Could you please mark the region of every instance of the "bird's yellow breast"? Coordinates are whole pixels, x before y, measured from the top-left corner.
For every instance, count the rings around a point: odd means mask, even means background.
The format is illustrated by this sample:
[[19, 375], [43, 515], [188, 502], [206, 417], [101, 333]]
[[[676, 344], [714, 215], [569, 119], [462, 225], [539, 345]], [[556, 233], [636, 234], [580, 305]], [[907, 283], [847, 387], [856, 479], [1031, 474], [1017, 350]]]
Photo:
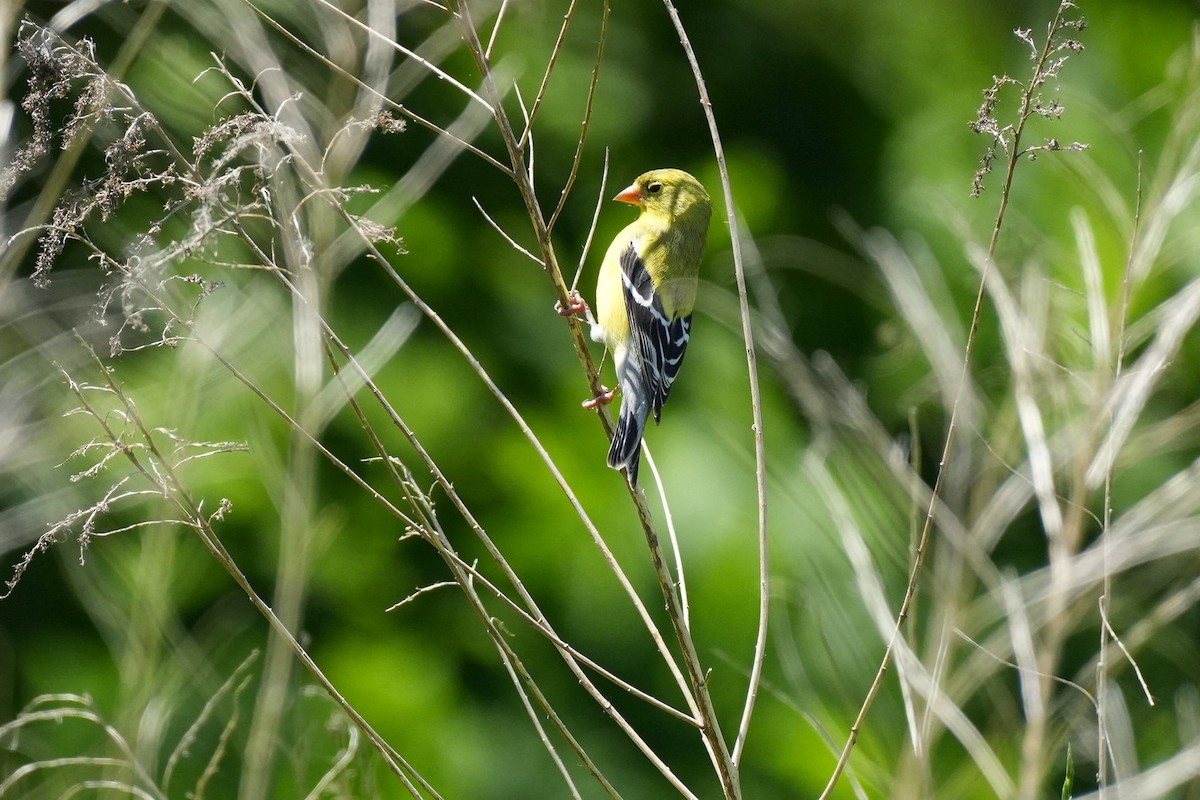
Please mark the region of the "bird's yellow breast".
[[635, 222], [625, 227], [610, 245], [602, 262], [597, 288], [596, 305], [596, 320], [601, 330], [602, 338], [610, 350], [616, 350], [618, 346], [624, 346], [630, 335], [628, 319], [625, 306], [623, 285], [620, 274], [620, 254], [633, 242], [636, 249], [638, 242], [637, 228], [639, 223]]

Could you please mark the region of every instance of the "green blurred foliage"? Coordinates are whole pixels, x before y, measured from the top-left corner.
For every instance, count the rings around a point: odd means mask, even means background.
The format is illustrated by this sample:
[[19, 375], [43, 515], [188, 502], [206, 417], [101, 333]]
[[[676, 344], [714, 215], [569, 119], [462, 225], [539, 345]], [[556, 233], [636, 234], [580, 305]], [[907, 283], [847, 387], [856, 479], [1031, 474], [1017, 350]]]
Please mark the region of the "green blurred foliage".
[[[964, 242], [987, 246], [999, 196], [999, 171], [980, 200], [967, 195], [986, 142], [967, 127], [993, 74], [1024, 75], [1029, 53], [1011, 30], [1044, 26], [1053, 2], [723, 0], [681, 10], [703, 69], [725, 147], [739, 218], [753, 238], [799, 351], [830, 354], [892, 435], [905, 441], [915, 412], [925, 475], [932, 481], [945, 419], [926, 360], [875, 271], [848, 240], [847, 225], [889, 228], [925, 257], [920, 273], [943, 284], [941, 298], [965, 330], [979, 277], [964, 255]], [[695, 171], [718, 200], [689, 362], [660, 426], [649, 433], [688, 568], [692, 620], [727, 736], [737, 729], [757, 617], [753, 449], [746, 368], [720, 180], [693, 79], [661, 5], [615, 0], [579, 177], [555, 231], [555, 249], [568, 274], [579, 260], [608, 158], [607, 199], [645, 168], [672, 165]], [[303, 639], [319, 665], [388, 741], [451, 799], [567, 796], [481, 626], [454, 587], [430, 592], [388, 613], [390, 606], [447, 576], [443, 563], [336, 468], [318, 458], [303, 520], [311, 550], [303, 597]], [[162, 524], [79, 545], [67, 540], [36, 559], [0, 610], [0, 723], [41, 693], [85, 694], [129, 738], [146, 735], [147, 758], [160, 767], [203, 705], [267, 639], [267, 626], [185, 528]], [[406, 252], [384, 249], [405, 280], [455, 331], [541, 439], [664, 629], [668, 626], [621, 476], [604, 468], [604, 433], [578, 405], [588, 391], [541, 269], [505, 243], [474, 207], [474, 199], [525, 248], [534, 245], [520, 200], [508, 179], [470, 154], [459, 154], [426, 194], [379, 223], [395, 225]], [[619, 586], [533, 449], [467, 364], [428, 321], [401, 307], [415, 327], [375, 378], [567, 640], [623, 678], [676, 704], [678, 692]], [[1104, 264], [1123, 264], [1137, 188], [1173, 156], [1169, 139], [1196, 12], [1188, 0], [1082, 2], [1089, 25], [1054, 91], [1068, 111], [1057, 121], [1034, 120], [1030, 137], [1089, 142], [1087, 152], [1045, 154], [1018, 175], [1000, 265], [1009, 278], [1034, 259], [1057, 287], [1053, 310], [1086, 329], [1069, 209], [1091, 220]], [[767, 679], [742, 766], [747, 797], [819, 795], [883, 651], [836, 529], [806, 466], [814, 447], [810, 424], [762, 358], [775, 604]], [[96, 326], [88, 305], [102, 279], [82, 248], [67, 248], [46, 291], [31, 288], [32, 252], [0, 297], [28, 314], [5, 311], [0, 357], [23, 421], [0, 487], [0, 546], [14, 563], [48, 524], [97, 499], [97, 481], [70, 483], [72, 451], [97, 434], [83, 418], [60, 416], [74, 405], [51, 362], [84, 381], [97, 378], [68, 331], [76, 325], [103, 351], [120, 309]], [[184, 476], [211, 508], [228, 497], [233, 509], [219, 528], [227, 546], [263, 597], [275, 592], [294, 498], [295, 436], [199, 345], [115, 358], [116, 376], [150, 421], [194, 440], [246, 442], [247, 450], [193, 462]], [[122, 78], [187, 149], [205, 128], [237, 110], [209, 52], [221, 53], [222, 3], [207, 9], [166, 12]], [[296, 411], [295, 301], [258, 271], [230, 269], [201, 307], [199, 330], [287, 411]], [[666, 796], [667, 786], [576, 684], [555, 653], [516, 616], [498, 606], [496, 614], [551, 698], [626, 797]], [[572, 163], [601, 24], [596, 3], [581, 3], [534, 129], [542, 208], [553, 209]], [[915, 522], [905, 497], [849, 449], [820, 456], [850, 496], [893, 604], [903, 595]], [[274, 797], [301, 796], [335, 758], [349, 734], [297, 670], [280, 733]], [[326, 280], [324, 315], [352, 350], [363, 348], [406, 298], [370, 259], [358, 257]], [[536, 95], [566, 4], [513, 3], [496, 45], [496, 69], [513, 73], [526, 104]], [[886, 796], [908, 736], [901, 693], [889, 683], [862, 734], [853, 774], [871, 796]], [[613, 690], [614, 701], [701, 797], [718, 791], [695, 732]], [[412, 123], [402, 135], [376, 134], [344, 183], [387, 190], [429, 151], [437, 136]], [[271, 32], [266, 36], [306, 94], [294, 101], [336, 119], [347, 111], [354, 86]], [[1013, 678], [966, 710], [1010, 769], [1019, 759], [1020, 691]], [[145, 4], [102, 3], [66, 33], [95, 39], [100, 64], [113, 63]], [[354, 413], [343, 408], [323, 427], [320, 440], [376, 486], [390, 485]], [[1195, 433], [1115, 486], [1115, 507], [1127, 507], [1196, 458]], [[1196, 639], [1177, 634], [1144, 655], [1164, 695], [1194, 679]], [[119, 254], [162, 208], [157, 197], [138, 197], [93, 232], [97, 244]], [[989, 788], [951, 736], [935, 758], [942, 797], [984, 796]], [[1013, 525], [993, 556], [1020, 573], [1044, 563], [1044, 536], [1033, 513]], [[404, 105], [446, 126], [463, 110], [463, 96], [417, 70]], [[319, 7], [274, 3], [271, 12], [319, 49], [354, 60], [354, 45], [326, 34]], [[400, 786], [360, 744], [341, 796], [402, 797]], [[975, 371], [988, 394], [1000, 396], [1010, 381], [994, 315], [982, 326]], [[1169, 756], [1179, 739], [1169, 710], [1143, 714], [1138, 739], [1143, 764]], [[1138, 295], [1135, 317], [1196, 276], [1184, 248]], [[579, 285], [590, 298], [600, 253], [632, 212], [605, 202]], [[447, 498], [435, 492], [440, 520], [465, 557], [493, 566]], [[399, 40], [409, 46], [445, 35], [441, 14], [424, 7], [402, 15]], [[235, 796], [246, 721], [235, 729], [209, 796]], [[44, 164], [16, 189], [1, 233], [10, 237], [50, 172]], [[420, 481], [432, 481], [376, 405], [365, 412]], [[1197, 396], [1195, 369], [1175, 372], [1162, 414]], [[480, 79], [470, 58], [451, 43], [441, 64], [471, 87]], [[1086, 628], [1064, 657], [1064, 676], [1085, 664], [1098, 633]], [[74, 750], [67, 727], [23, 752], [38, 758]], [[253, 260], [231, 240], [193, 265]], [[103, 153], [90, 147], [73, 173], [81, 180], [103, 172]], [[1076, 746], [1076, 787], [1087, 788], [1095, 767]], [[1194, 550], [1181, 570], [1143, 580], [1170, 585], [1195, 572]], [[1116, 627], [1133, 624], [1150, 604], [1113, 611]], [[7, 96], [20, 100], [20, 64], [10, 56]], [[498, 157], [502, 142], [486, 127], [476, 144]], [[224, 708], [201, 739], [211, 747], [232, 707]], [[169, 220], [163, 238], [183, 236], [190, 219]], [[565, 753], [587, 798], [599, 793]], [[170, 512], [150, 501], [137, 511], [156, 519]], [[27, 4], [34, 19], [54, 14], [51, 4]], [[191, 764], [175, 785], [194, 785], [200, 770]], [[365, 211], [375, 196], [359, 195], [346, 205]], [[1176, 630], [1196, 632], [1195, 607]], [[18, 111], [14, 142], [30, 130]], [[153, 710], [157, 737], [139, 727]], [[1063, 362], [1088, 360], [1083, 344]], [[1121, 271], [1104, 274], [1115, 296]], [[856, 796], [845, 779], [835, 797]]]

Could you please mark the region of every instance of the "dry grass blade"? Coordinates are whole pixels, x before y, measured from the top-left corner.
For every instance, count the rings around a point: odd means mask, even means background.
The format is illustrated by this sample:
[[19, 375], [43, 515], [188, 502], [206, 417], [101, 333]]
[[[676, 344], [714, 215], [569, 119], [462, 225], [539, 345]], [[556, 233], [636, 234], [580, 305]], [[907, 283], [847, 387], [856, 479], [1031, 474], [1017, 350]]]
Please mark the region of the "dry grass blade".
[[938, 311], [913, 262], [893, 236], [879, 229], [859, 233], [852, 229], [852, 241], [857, 241], [867, 257], [879, 268], [904, 319], [920, 343], [933, 370], [945, 405], [952, 406], [960, 391], [964, 393], [958, 404], [963, 424], [969, 428], [975, 428], [980, 414], [977, 391], [970, 379], [963, 383], [962, 362], [958, 354], [962, 352], [961, 330], [956, 338], [954, 322]]
[[1116, 383], [1113, 394], [1113, 424], [1087, 471], [1086, 479], [1089, 486], [1095, 487], [1100, 485], [1126, 442], [1166, 367], [1177, 353], [1185, 335], [1192, 329], [1200, 315], [1200, 281], [1193, 281], [1164, 303], [1154, 313], [1159, 319], [1155, 340], [1136, 360], [1126, 366]]
[[[1063, 514], [1058, 502], [1058, 492], [1055, 482], [1055, 470], [1047, 439], [1046, 428], [1035, 392], [1036, 377], [1030, 360], [1044, 356], [1040, 333], [1044, 328], [1044, 319], [1035, 319], [1018, 311], [1018, 304], [981, 249], [973, 248], [968, 254], [986, 282], [989, 295], [1000, 319], [1000, 326], [1010, 358], [1013, 375], [1013, 392], [1020, 424], [1028, 453], [1032, 484], [1038, 501], [1041, 518], [1052, 548], [1059, 547], [1059, 557], [1066, 555]], [[1046, 283], [1035, 275], [1026, 284], [1043, 289]], [[1044, 302], [1034, 301], [1025, 307], [1044, 307]]]

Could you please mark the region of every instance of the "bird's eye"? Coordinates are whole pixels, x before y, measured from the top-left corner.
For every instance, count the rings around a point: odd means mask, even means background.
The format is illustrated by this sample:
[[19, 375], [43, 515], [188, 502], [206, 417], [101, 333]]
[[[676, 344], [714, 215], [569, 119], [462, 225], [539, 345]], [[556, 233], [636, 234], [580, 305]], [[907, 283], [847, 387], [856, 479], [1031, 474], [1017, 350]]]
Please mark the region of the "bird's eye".
[[662, 190], [663, 186], [661, 182], [655, 181], [647, 185], [646, 189], [648, 193], [653, 195], [658, 193]]

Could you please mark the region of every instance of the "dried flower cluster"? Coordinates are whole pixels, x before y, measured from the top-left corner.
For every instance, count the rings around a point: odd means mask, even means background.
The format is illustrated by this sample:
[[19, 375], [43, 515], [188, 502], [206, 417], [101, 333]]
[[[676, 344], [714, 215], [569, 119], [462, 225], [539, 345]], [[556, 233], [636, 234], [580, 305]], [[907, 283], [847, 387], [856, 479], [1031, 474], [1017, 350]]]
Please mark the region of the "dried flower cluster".
[[[301, 134], [253, 105], [251, 92], [220, 66], [249, 110], [221, 119], [193, 139], [190, 156], [177, 146], [156, 116], [145, 108], [130, 87], [115, 80], [97, 63], [93, 42], [69, 43], [52, 31], [27, 21], [21, 27], [17, 48], [28, 70], [28, 88], [21, 106], [32, 121], [32, 133], [0, 173], [0, 201], [4, 199], [54, 151], [93, 145], [102, 149], [104, 168], [99, 176], [82, 178], [61, 196], [40, 230], [32, 280], [37, 287], [45, 287], [69, 243], [75, 243], [109, 279], [99, 295], [95, 313], [103, 325], [115, 310], [119, 323], [109, 339], [110, 355], [153, 347], [175, 347], [186, 335], [199, 303], [223, 286], [223, 281], [196, 271], [206, 260], [216, 263], [219, 238], [233, 236], [260, 247], [264, 269], [279, 269], [273, 259], [278, 231], [272, 227], [258, 240], [248, 231], [257, 221], [279, 217], [269, 188], [276, 171], [290, 164], [290, 148], [301, 140]], [[103, 425], [122, 418], [126, 424], [76, 450], [67, 460], [101, 457], [70, 480], [97, 477], [117, 457], [140, 456], [152, 475], [159, 475], [149, 451], [164, 436], [174, 464], [197, 457], [182, 451], [198, 448], [206, 455], [240, 449], [238, 444], [190, 442], [163, 428], [139, 430], [131, 423], [132, 402], [113, 384], [103, 387], [81, 385], [63, 374], [82, 406], [76, 412], [90, 414]], [[127, 489], [128, 476], [118, 479], [100, 501], [52, 525], [18, 563], [1, 599], [13, 590], [33, 558], [73, 530], [82, 552], [94, 536], [112, 534], [99, 523], [116, 502], [146, 495], [162, 496], [162, 487], [146, 490]], [[119, 253], [107, 249], [88, 231], [91, 222], [109, 222], [137, 195], [152, 197], [163, 210], [157, 218], [139, 219]], [[395, 228], [350, 215], [369, 241], [388, 241], [403, 250]], [[406, 123], [383, 110], [349, 123], [391, 133], [403, 132]], [[117, 396], [127, 407], [100, 412], [84, 398], [97, 392]], [[340, 200], [374, 188], [338, 188]], [[71, 104], [56, 116], [56, 103]]]
[[[1012, 161], [1021, 156], [1027, 156], [1032, 160], [1042, 151], [1082, 151], [1088, 146], [1079, 142], [1064, 144], [1053, 138], [1046, 138], [1043, 144], [1018, 150], [1026, 124], [1033, 115], [1055, 120], [1064, 113], [1064, 107], [1056, 100], [1046, 100], [1041, 91], [1047, 83], [1057, 77], [1070, 55], [1084, 51], [1084, 45], [1077, 39], [1062, 36], [1067, 31], [1083, 32], [1087, 22], [1082, 18], [1068, 20], [1065, 15], [1076, 6], [1071, 0], [1063, 0], [1049, 28], [1044, 46], [1039, 47], [1030, 29], [1016, 29], [1013, 34], [1029, 47], [1034, 66], [1030, 79], [1024, 82], [1006, 75], [994, 76], [992, 85], [983, 91], [983, 101], [969, 125], [974, 132], [988, 136], [991, 140], [982, 157], [980, 166], [972, 180], [971, 197], [978, 197], [984, 190], [986, 177], [992, 170], [998, 153], [1003, 152]], [[1020, 92], [1020, 106], [1015, 122], [1002, 125], [995, 115], [1004, 86], [1015, 86]]]

